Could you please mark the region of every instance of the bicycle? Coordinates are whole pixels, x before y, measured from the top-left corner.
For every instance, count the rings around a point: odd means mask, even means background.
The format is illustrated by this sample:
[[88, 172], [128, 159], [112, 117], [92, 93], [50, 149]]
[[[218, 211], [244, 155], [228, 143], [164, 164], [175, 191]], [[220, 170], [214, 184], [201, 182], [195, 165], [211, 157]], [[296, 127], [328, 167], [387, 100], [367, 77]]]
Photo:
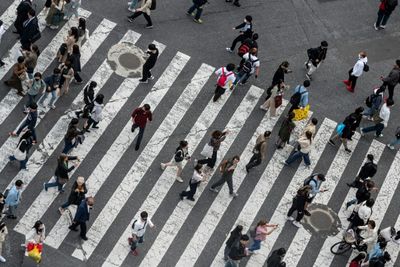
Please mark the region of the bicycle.
[[358, 241], [355, 231], [352, 229], [348, 229], [345, 233], [342, 240], [334, 244], [330, 249], [331, 253], [335, 255], [341, 255], [345, 253], [353, 248], [357, 249], [359, 251], [364, 251], [366, 250], [366, 246], [365, 244], [361, 245], [358, 244], [357, 239]]

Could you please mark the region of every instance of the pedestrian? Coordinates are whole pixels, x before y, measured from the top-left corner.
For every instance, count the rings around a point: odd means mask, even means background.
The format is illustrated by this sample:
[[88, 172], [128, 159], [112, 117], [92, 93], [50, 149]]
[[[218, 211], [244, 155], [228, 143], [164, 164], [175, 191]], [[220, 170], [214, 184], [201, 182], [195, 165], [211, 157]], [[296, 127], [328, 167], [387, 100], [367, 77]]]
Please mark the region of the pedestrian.
[[167, 167], [173, 166], [177, 167], [176, 180], [179, 182], [183, 182], [183, 180], [181, 177], [182, 170], [183, 166], [183, 160], [190, 160], [190, 157], [188, 153], [188, 142], [184, 140], [179, 142], [179, 146], [176, 148], [173, 159], [169, 162], [165, 163], [161, 163], [161, 168], [163, 171]]
[[67, 6], [67, 4], [65, 4], [64, 13], [64, 20], [69, 20], [72, 16], [73, 14], [75, 17], [75, 19], [79, 19], [79, 15], [78, 11], [80, 6], [81, 6], [81, 0], [70, 0], [70, 1]]
[[84, 128], [85, 132], [90, 132], [89, 127], [90, 129], [90, 126], [95, 129], [96, 129], [100, 128], [97, 126], [98, 124], [102, 119], [102, 111], [104, 107], [103, 103], [104, 95], [102, 94], [98, 94], [95, 99], [94, 102], [94, 106], [92, 111], [91, 112], [88, 120], [85, 127]]
[[328, 47], [328, 43], [326, 41], [322, 41], [319, 47], [313, 48], [308, 49], [307, 51], [308, 59], [306, 63], [305, 61], [305, 66], [307, 71], [306, 76], [307, 79], [312, 80], [312, 75], [317, 69], [325, 59], [326, 57]]
[[381, 105], [383, 101], [383, 94], [385, 90], [385, 86], [380, 86], [382, 87], [376, 88], [374, 89], [372, 94], [367, 97], [365, 101], [367, 108], [363, 113], [364, 117], [368, 120], [373, 121], [373, 116], [374, 114], [379, 112]]
[[[368, 260], [370, 261], [374, 259], [380, 258], [380, 257], [384, 256], [385, 251], [387, 244], [385, 241], [379, 241], [374, 244], [373, 248], [368, 255]], [[370, 266], [369, 264], [368, 266]], [[373, 264], [372, 266], [374, 266]]]
[[316, 134], [316, 126], [318, 123], [318, 119], [316, 118], [312, 118], [310, 122], [308, 123], [304, 129], [302, 134], [300, 135], [305, 136], [306, 136], [306, 132], [311, 132], [313, 137], [314, 138]]
[[189, 186], [190, 190], [188, 191], [182, 191], [179, 195], [179, 196], [182, 201], [185, 196], [187, 200], [195, 201], [194, 196], [197, 190], [198, 185], [202, 182], [205, 181], [205, 178], [202, 173], [201, 170], [203, 166], [204, 165], [198, 164], [197, 164], [194, 169], [194, 173], [193, 173], [192, 177], [189, 182]]
[[20, 96], [24, 96], [25, 94], [23, 90], [22, 82], [26, 80], [26, 75], [27, 77], [26, 71], [27, 69], [24, 62], [25, 60], [24, 56], [19, 56], [17, 60], [17, 63], [14, 64], [12, 68], [12, 76], [8, 80], [3, 82], [8, 86], [17, 89], [17, 94]]
[[242, 42], [248, 38], [251, 38], [253, 33], [252, 28], [252, 16], [249, 15], [245, 16], [244, 22], [237, 26], [231, 29], [235, 30], [239, 30], [239, 36], [236, 37], [233, 41], [231, 47], [227, 47], [226, 49], [227, 51], [232, 53], [235, 49], [236, 45], [238, 42]]
[[64, 42], [60, 47], [57, 53], [57, 58], [59, 63], [65, 63], [73, 51], [73, 47], [76, 43], [78, 41], [79, 37], [78, 29], [75, 27], [71, 27], [68, 31], [68, 35], [64, 37]]
[[231, 89], [236, 78], [234, 72], [235, 66], [233, 63], [229, 63], [226, 67], [222, 67], [215, 71], [215, 75], [217, 75], [217, 81], [216, 88], [214, 92], [213, 102], [215, 102], [224, 94], [227, 89]]
[[265, 158], [267, 150], [267, 146], [270, 138], [271, 132], [272, 131], [265, 131], [264, 133], [259, 135], [256, 140], [256, 143], [253, 149], [253, 155], [248, 163], [245, 168], [247, 172], [254, 167], [260, 165], [261, 163]]
[[279, 66], [277, 70], [275, 71], [271, 84], [267, 89], [267, 95], [266, 100], [268, 100], [271, 96], [272, 92], [270, 91], [277, 85], [283, 83], [285, 83], [285, 75], [286, 73], [290, 73], [292, 72], [289, 68], [289, 62], [287, 61], [283, 61]]
[[350, 92], [354, 93], [354, 91], [356, 84], [358, 78], [362, 75], [365, 70], [366, 73], [369, 69], [369, 68], [367, 64], [368, 61], [366, 52], [363, 51], [359, 53], [357, 62], [355, 64], [351, 70], [350, 68], [349, 73], [348, 71], [349, 76], [348, 80], [345, 80], [342, 82], [346, 85], [346, 89]]
[[226, 267], [238, 267], [241, 259], [245, 257], [249, 256], [248, 250], [247, 248], [249, 241], [249, 236], [245, 234], [246, 235], [241, 235], [240, 240], [234, 244], [232, 246], [229, 253], [228, 254], [228, 261], [226, 261], [225, 266]]
[[29, 50], [31, 49], [31, 45], [41, 37], [38, 21], [35, 10], [31, 9], [30, 9], [28, 13], [28, 18], [25, 22], [24, 20], [22, 31], [20, 35], [20, 41], [22, 46], [22, 50]]
[[366, 225], [372, 213], [372, 208], [375, 202], [374, 198], [370, 198], [355, 207], [352, 214], [351, 215], [348, 219], [348, 221], [350, 221], [349, 229], [351, 228], [356, 230], [358, 226], [361, 226]]
[[[138, 81], [141, 83], [148, 83], [148, 80], [152, 80], [155, 78], [154, 77], [151, 73], [152, 68], [154, 67], [157, 61], [159, 53], [159, 50], [157, 49], [155, 44], [149, 44], [146, 53], [150, 56], [145, 60], [147, 61], [143, 64], [142, 71], [142, 78]], [[144, 1], [146, 0], [142, 0]]]
[[29, 243], [38, 244], [43, 244], [45, 240], [45, 225], [39, 220], [35, 222], [35, 223], [31, 230], [26, 234], [25, 239], [25, 247], [27, 247]]
[[144, 241], [144, 235], [148, 225], [151, 228], [155, 227], [155, 226], [152, 221], [148, 218], [148, 214], [145, 210], [140, 213], [140, 218], [133, 221], [132, 228], [132, 236], [128, 238], [128, 242], [130, 246], [131, 250], [131, 252], [134, 256], [138, 256], [139, 254], [137, 250], [137, 245], [143, 243]]
[[284, 120], [283, 120], [278, 133], [278, 140], [276, 141], [276, 145], [277, 149], [281, 149], [287, 144], [285, 143], [289, 143], [291, 134], [296, 126], [294, 122], [293, 123], [293, 119], [295, 115], [293, 112], [290, 112]]
[[311, 216], [310, 212], [307, 210], [309, 205], [310, 205], [315, 197], [318, 193], [322, 193], [328, 191], [328, 189], [320, 189], [320, 188], [322, 184], [326, 179], [324, 174], [320, 173], [314, 173], [304, 180], [303, 186], [304, 185], [310, 185], [311, 187], [311, 191], [306, 201], [304, 213], [307, 216]]
[[145, 127], [148, 121], [152, 121], [152, 115], [151, 108], [149, 104], [145, 104], [141, 107], [139, 107], [134, 110], [131, 115], [133, 124], [131, 128], [131, 132], [133, 133], [137, 127], [138, 129], [139, 127], [139, 132], [138, 134], [136, 143], [135, 148], [136, 151], [139, 150], [142, 138], [144, 133]]
[[239, 72], [237, 73], [235, 81], [233, 83], [234, 87], [239, 83], [240, 85], [244, 85], [250, 77], [254, 73], [257, 80], [259, 74], [260, 68], [260, 62], [258, 58], [257, 57], [257, 48], [252, 48], [249, 52], [244, 55], [243, 56], [244, 62], [240, 67]]
[[18, 160], [20, 163], [20, 170], [27, 170], [26, 163], [27, 165], [29, 151], [33, 144], [37, 143], [34, 141], [32, 132], [28, 129], [21, 137], [18, 143], [16, 148], [11, 156], [9, 156], [9, 160], [11, 161]]
[[394, 104], [393, 100], [389, 99], [388, 98], [381, 108], [379, 112], [380, 113], [373, 116], [375, 117], [373, 117], [375, 125], [363, 128], [360, 127], [360, 132], [363, 137], [367, 132], [375, 131], [375, 136], [378, 137], [382, 137], [383, 135], [382, 133], [383, 129], [387, 127], [390, 116], [390, 109]]
[[224, 131], [224, 132], [217, 130], [216, 130], [211, 133], [211, 137], [210, 141], [206, 144], [206, 146], [210, 153], [209, 152], [205, 159], [202, 159], [197, 161], [198, 163], [203, 165], [207, 164], [208, 169], [207, 173], [211, 172], [215, 165], [217, 158], [217, 154], [221, 144], [225, 139], [227, 134], [230, 132], [228, 131]]
[[358, 255], [351, 260], [349, 267], [362, 267], [363, 262], [366, 257], [366, 253], [364, 252], [360, 252]]
[[347, 116], [341, 125], [339, 125], [334, 136], [329, 140], [329, 144], [333, 146], [335, 146], [335, 140], [340, 138], [341, 141], [344, 147], [346, 152], [350, 153], [352, 152], [348, 147], [348, 141], [351, 141], [353, 136], [354, 135], [356, 130], [359, 126], [362, 119], [362, 115], [364, 111], [364, 107], [358, 107], [354, 112]]
[[237, 6], [235, 7], [240, 7], [241, 6], [239, 2], [239, 0], [233, 0], [235, 1], [231, 0], [226, 0], [224, 1], [231, 3], [229, 2], [233, 2], [233, 5]]
[[313, 139], [313, 137], [312, 133], [308, 131], [308, 132], [305, 133], [305, 136], [301, 136], [297, 141], [299, 148], [299, 150], [292, 153], [289, 157], [284, 163], [284, 165], [288, 166], [296, 160], [302, 157], [305, 165], [308, 169], [310, 165], [311, 164], [309, 154], [310, 153]]
[[228, 261], [228, 255], [233, 245], [238, 243], [240, 240], [241, 235], [242, 237], [243, 226], [241, 225], [237, 225], [230, 233], [230, 235], [228, 239], [225, 244], [224, 255], [224, 260], [227, 261]]
[[285, 256], [286, 253], [286, 249], [284, 248], [279, 248], [279, 249], [272, 251], [271, 255], [268, 257], [267, 262], [267, 267], [286, 267], [286, 263], [283, 260]]
[[[197, 23], [202, 24], [203, 22], [204, 21], [200, 19], [203, 9], [206, 3], [208, 3], [208, 1], [206, 0], [193, 0], [193, 4], [188, 10], [186, 13], [187, 15], [195, 16], [194, 17], [193, 21]], [[196, 14], [194, 15], [194, 11], [196, 10]]]
[[379, 230], [374, 220], [369, 220], [367, 224], [363, 226], [358, 226], [357, 228], [358, 236], [362, 239], [359, 243], [360, 246], [365, 247], [367, 252], [372, 251], [373, 248], [375, 244], [378, 240], [378, 232]]
[[63, 18], [63, 11], [62, 13], [64, 6], [64, 0], [52, 0], [50, 8], [45, 19], [47, 28], [48, 27], [50, 27], [50, 29], [58, 29], [59, 27], [59, 25]]
[[[1, 41], [2, 37], [6, 31], [5, 27], [4, 29], [4, 24], [2, 20], [0, 20], [0, 43], [1, 45]], [[3, 67], [5, 64], [1, 59], [0, 57], [0, 67]]]
[[253, 33], [251, 37], [244, 39], [238, 49], [238, 55], [242, 58], [244, 54], [248, 53], [252, 48], [258, 48], [257, 39], [258, 41], [259, 36], [257, 33]]
[[60, 96], [68, 94], [71, 81], [74, 76], [74, 71], [72, 67], [71, 63], [68, 59], [65, 63], [66, 64], [61, 64], [59, 67], [61, 73], [60, 78], [60, 88], [61, 86], [60, 92]]
[[285, 89], [288, 89], [288, 86], [285, 85], [283, 81], [281, 81], [268, 91], [269, 87], [267, 90], [267, 96], [266, 100], [260, 107], [261, 110], [267, 111], [269, 110], [270, 114], [269, 112], [270, 117], [276, 117], [276, 108], [280, 106], [282, 102], [279, 103], [277, 97], [280, 97], [281, 101]]
[[17, 180], [13, 186], [11, 187], [5, 200], [5, 204], [9, 207], [6, 213], [7, 214], [7, 218], [12, 219], [17, 219], [16, 212], [16, 210], [21, 200], [21, 195], [23, 187], [23, 183], [24, 184], [22, 180]]
[[32, 44], [30, 47], [30, 50], [21, 50], [21, 52], [24, 57], [24, 62], [27, 69], [26, 72], [28, 76], [28, 77], [31, 81], [34, 77], [34, 70], [37, 64], [37, 60], [40, 54], [40, 51], [37, 45], [36, 44]]
[[80, 19], [79, 17], [78, 27], [78, 31], [79, 37], [76, 43], [77, 45], [78, 43], [79, 47], [82, 47], [82, 44], [89, 39], [89, 31], [87, 28], [86, 23], [86, 19], [81, 17]]
[[[48, 188], [53, 187], [58, 187], [58, 192], [63, 194], [64, 190], [63, 188], [66, 183], [67, 183], [69, 179], [69, 174], [67, 174], [79, 166], [79, 158], [76, 156], [69, 156], [65, 154], [61, 154], [58, 159], [57, 167], [54, 175], [55, 181], [56, 182], [52, 182], [44, 183], [43, 186], [45, 191], [48, 191]], [[78, 161], [72, 165], [74, 166], [69, 167], [69, 161]]]
[[46, 89], [43, 93], [42, 97], [39, 100], [37, 104], [40, 106], [43, 106], [44, 102], [50, 94], [51, 98], [49, 102], [49, 108], [54, 109], [57, 107], [54, 104], [55, 100], [56, 101], [60, 85], [61, 76], [61, 72], [59, 68], [55, 68], [52, 75], [48, 76], [43, 80], [46, 84]]
[[[368, 267], [384, 267], [386, 263], [391, 261], [391, 257], [389, 253], [387, 251], [383, 252], [382, 250], [382, 255], [372, 258], [368, 261]], [[382, 244], [383, 249], [385, 249], [386, 246]], [[376, 244], [377, 247], [380, 244]]]
[[130, 0], [132, 1], [128, 2], [128, 10], [132, 12], [135, 12], [138, 1], [139, 0]]
[[[267, 239], [265, 238], [278, 228], [278, 224], [268, 224], [266, 220], [260, 220], [257, 224], [256, 228], [255, 229], [255, 236], [252, 244], [249, 249], [250, 253], [252, 253], [255, 251], [260, 249], [261, 247], [261, 242]], [[268, 228], [272, 228], [272, 229], [268, 231]]]
[[388, 227], [383, 229], [379, 231], [379, 238], [383, 240], [388, 243], [391, 242], [393, 242], [399, 245], [400, 243], [400, 231], [397, 231], [396, 233], [396, 229], [394, 227], [390, 227], [390, 226]]
[[29, 111], [27, 115], [25, 120], [23, 122], [19, 127], [16, 132], [10, 132], [9, 135], [15, 137], [19, 136], [20, 133], [26, 128], [31, 131], [33, 139], [33, 142], [36, 143], [37, 141], [36, 133], [35, 128], [37, 120], [38, 115], [37, 108], [38, 107], [36, 103], [33, 102], [29, 107]]
[[75, 83], [80, 84], [83, 82], [83, 81], [80, 75], [81, 69], [81, 64], [80, 59], [81, 61], [81, 55], [79, 47], [77, 44], [74, 44], [73, 46], [72, 53], [68, 58], [71, 63], [72, 68], [74, 72], [74, 79]]
[[393, 68], [387, 77], [381, 77], [381, 79], [383, 82], [383, 86], [387, 86], [389, 94], [389, 95], [388, 99], [392, 99], [393, 101], [394, 90], [395, 86], [400, 82], [400, 59], [397, 59]]
[[394, 145], [399, 145], [400, 143], [400, 127], [397, 127], [396, 131], [395, 132], [395, 139], [391, 139], [393, 140], [388, 144], [387, 145], [391, 150], [395, 149]]
[[355, 198], [346, 203], [346, 209], [348, 209], [351, 205], [355, 204], [359, 204], [371, 198], [371, 192], [373, 191], [377, 191], [378, 189], [379, 188], [375, 187], [375, 183], [369, 179], [360, 184], [356, 192]]
[[[309, 185], [303, 185], [297, 192], [295, 197], [293, 198], [292, 205], [289, 210], [287, 215], [287, 219], [288, 221], [292, 221], [293, 225], [294, 225], [299, 228], [301, 227], [301, 223], [300, 222], [304, 216], [305, 212], [305, 206], [308, 198], [311, 193], [312, 187]], [[295, 220], [292, 216], [292, 215], [294, 211], [297, 211], [297, 216]]]
[[73, 183], [70, 194], [67, 201], [59, 208], [59, 211], [62, 215], [64, 211], [67, 208], [71, 205], [77, 205], [77, 206], [85, 199], [85, 195], [86, 195], [88, 191], [85, 182], [84, 177], [80, 176], [79, 175], [74, 183]]
[[235, 170], [241, 158], [237, 155], [232, 158], [233, 159], [225, 160], [221, 163], [219, 169], [221, 174], [221, 178], [218, 181], [211, 185], [210, 190], [211, 191], [218, 193], [220, 191], [216, 188], [222, 186], [225, 182], [228, 184], [229, 190], [229, 195], [234, 198], [238, 196], [238, 195], [233, 189], [233, 181], [232, 177]]
[[377, 20], [374, 24], [375, 31], [376, 30], [378, 30], [385, 29], [386, 25], [387, 22], [391, 14], [395, 9], [398, 4], [398, 0], [381, 0], [381, 1], [377, 15]]
[[14, 23], [14, 25], [16, 29], [16, 31], [13, 31], [13, 33], [20, 34], [22, 33], [23, 27], [24, 22], [29, 19], [28, 14], [28, 12], [32, 9], [32, 5], [31, 0], [22, 0], [18, 6], [16, 10], [16, 19]]
[[6, 259], [1, 255], [3, 255], [2, 250], [3, 252], [3, 245], [5, 241], [5, 239], [8, 234], [8, 230], [6, 225], [5, 222], [1, 222], [0, 225], [0, 262], [5, 263], [6, 261]]
[[2, 216], [4, 210], [5, 202], [5, 197], [2, 192], [1, 194], [0, 192], [0, 215], [1, 213], [0, 218], [4, 217], [3, 216], [3, 214]]
[[65, 136], [64, 137], [64, 147], [62, 151], [63, 154], [69, 154], [72, 149], [83, 142], [84, 136], [84, 131], [79, 130], [77, 127], [78, 123], [79, 123], [79, 119], [75, 118], [73, 118], [68, 126], [68, 129]]
[[355, 179], [351, 184], [347, 183], [348, 187], [360, 188], [368, 179], [373, 178], [377, 171], [377, 165], [378, 164], [374, 163], [374, 158], [373, 154], [368, 154], [366, 163], [361, 167], [360, 171]]
[[85, 104], [85, 105], [82, 110], [80, 110], [76, 112], [75, 113], [78, 118], [80, 118], [81, 115], [81, 113], [83, 118], [88, 118], [94, 106], [94, 88], [98, 87], [97, 86], [97, 83], [94, 81], [90, 81], [89, 84], [86, 85], [83, 92], [83, 100]]
[[145, 28], [150, 29], [154, 28], [153, 27], [153, 24], [150, 16], [151, 12], [151, 10], [155, 9], [155, 0], [146, 0], [142, 0], [141, 7], [136, 9], [135, 10], [134, 14], [128, 16], [128, 21], [132, 23], [135, 19], [136, 18], [143, 14], [143, 15], [147, 22]]
[[86, 221], [88, 221], [90, 217], [90, 211], [92, 210], [94, 203], [94, 198], [92, 197], [87, 197], [86, 199], [82, 200], [82, 201], [79, 205], [71, 226], [69, 226], [69, 229], [73, 231], [79, 231], [76, 229], [79, 224], [80, 228], [80, 237], [85, 241], [89, 240], [88, 239], [86, 235], [87, 230]]
[[298, 109], [304, 109], [309, 103], [309, 93], [307, 89], [311, 84], [309, 80], [305, 80], [302, 85], [297, 85], [294, 90], [294, 94], [291, 96], [290, 101], [291, 107], [288, 112], [288, 114], [292, 112], [293, 110]]

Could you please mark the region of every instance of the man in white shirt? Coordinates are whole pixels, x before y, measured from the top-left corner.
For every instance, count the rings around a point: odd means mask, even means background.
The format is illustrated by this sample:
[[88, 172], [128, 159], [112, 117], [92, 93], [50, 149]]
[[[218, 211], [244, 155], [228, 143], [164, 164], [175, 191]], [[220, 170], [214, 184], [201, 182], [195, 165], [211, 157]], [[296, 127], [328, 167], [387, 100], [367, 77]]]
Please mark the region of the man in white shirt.
[[383, 135], [382, 133], [383, 129], [387, 127], [390, 116], [390, 109], [394, 104], [393, 100], [391, 99], [387, 99], [386, 103], [382, 106], [379, 112], [379, 116], [377, 117], [374, 116], [373, 119], [375, 123], [375, 125], [364, 128], [360, 128], [361, 135], [363, 136], [368, 132], [375, 131], [376, 133], [376, 137], [382, 137]]
[[349, 76], [348, 80], [344, 80], [343, 82], [346, 86], [346, 89], [350, 92], [354, 93], [354, 87], [355, 89], [357, 79], [362, 75], [364, 71], [368, 71], [368, 65], [366, 68], [366, 65], [368, 61], [366, 52], [363, 51], [359, 53], [357, 62], [355, 64], [353, 68], [349, 70]]
[[260, 62], [258, 58], [257, 57], [257, 48], [252, 48], [249, 52], [243, 55], [242, 60], [243, 64], [242, 64], [234, 82], [235, 87], [238, 82], [240, 85], [244, 85], [250, 76], [254, 73], [255, 73], [255, 78], [258, 78], [259, 72]]
[[140, 215], [140, 219], [135, 219], [132, 226], [132, 237], [128, 238], [129, 245], [131, 246], [131, 251], [134, 256], [138, 256], [137, 245], [139, 243], [143, 243], [143, 239], [146, 229], [148, 225], [153, 229], [154, 225], [150, 219], [148, 218], [148, 214], [146, 211], [142, 211]]
[[213, 99], [214, 103], [215, 102], [225, 93], [226, 89], [228, 89], [232, 87], [233, 83], [235, 80], [235, 75], [233, 72], [234, 68], [235, 70], [235, 65], [231, 63], [230, 63], [225, 67], [221, 67], [214, 73], [218, 76], [217, 83]]
[[[1, 40], [3, 35], [6, 31], [4, 27], [3, 21], [1, 19], [0, 22], [0, 42], [1, 44]], [[0, 59], [0, 67], [2, 67], [5, 63]]]

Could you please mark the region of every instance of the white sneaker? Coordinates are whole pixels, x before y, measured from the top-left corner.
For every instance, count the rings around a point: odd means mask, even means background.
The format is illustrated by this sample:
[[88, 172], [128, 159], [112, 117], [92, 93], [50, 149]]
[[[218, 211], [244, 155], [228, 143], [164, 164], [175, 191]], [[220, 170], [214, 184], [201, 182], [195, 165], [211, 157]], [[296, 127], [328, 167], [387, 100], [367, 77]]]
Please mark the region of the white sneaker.
[[227, 51], [231, 53], [234, 52], [228, 47], [227, 46], [226, 51]]
[[268, 111], [267, 107], [266, 109], [262, 104], [260, 107], [261, 110]]
[[291, 216], [289, 216], [285, 218], [289, 221], [294, 221], [295, 219]]
[[300, 222], [294, 220], [292, 223], [293, 225], [299, 228], [303, 227], [302, 226]]
[[377, 138], [382, 137], [383, 137], [383, 134], [382, 133], [378, 135], [376, 135]]
[[160, 166], [162, 170], [165, 170], [166, 167], [164, 163], [161, 163]]
[[181, 183], [183, 183], [183, 179], [182, 178], [178, 176], [177, 178], [176, 176], [176, 180]]
[[365, 136], [365, 132], [364, 134], [363, 129], [364, 128], [360, 127], [360, 132], [361, 136]]
[[392, 150], [396, 149], [394, 148], [396, 147], [389, 145], [391, 144], [387, 144], [387, 147], [391, 149]]
[[235, 192], [234, 191], [233, 193], [229, 195], [234, 198], [235, 198], [239, 195]]
[[51, 105], [50, 108], [54, 110], [55, 108], [56, 110], [56, 106], [55, 105]]
[[376, 23], [374, 23], [374, 28], [375, 30], [379, 30], [379, 29], [376, 25]]
[[5, 263], [6, 261], [6, 259], [2, 256], [0, 256], [0, 262]]
[[128, 6], [128, 11], [133, 12], [135, 12], [135, 9], [133, 9], [129, 7]]

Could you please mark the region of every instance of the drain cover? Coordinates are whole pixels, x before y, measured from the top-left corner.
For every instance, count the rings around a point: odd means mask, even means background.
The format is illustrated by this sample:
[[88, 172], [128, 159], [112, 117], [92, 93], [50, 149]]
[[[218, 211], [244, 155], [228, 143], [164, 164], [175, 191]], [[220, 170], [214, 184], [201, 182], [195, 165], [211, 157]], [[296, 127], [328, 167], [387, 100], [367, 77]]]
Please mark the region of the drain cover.
[[111, 47], [108, 53], [108, 62], [115, 73], [123, 77], [128, 78], [128, 77], [133, 78], [137, 78], [141, 76], [142, 67], [145, 61], [146, 53], [132, 43], [123, 42], [115, 45]]
[[312, 216], [304, 216], [302, 223], [305, 229], [313, 234], [319, 237], [324, 238], [335, 235], [341, 231], [341, 223], [340, 219], [336, 213], [326, 205], [318, 204], [311, 204], [308, 209]]

